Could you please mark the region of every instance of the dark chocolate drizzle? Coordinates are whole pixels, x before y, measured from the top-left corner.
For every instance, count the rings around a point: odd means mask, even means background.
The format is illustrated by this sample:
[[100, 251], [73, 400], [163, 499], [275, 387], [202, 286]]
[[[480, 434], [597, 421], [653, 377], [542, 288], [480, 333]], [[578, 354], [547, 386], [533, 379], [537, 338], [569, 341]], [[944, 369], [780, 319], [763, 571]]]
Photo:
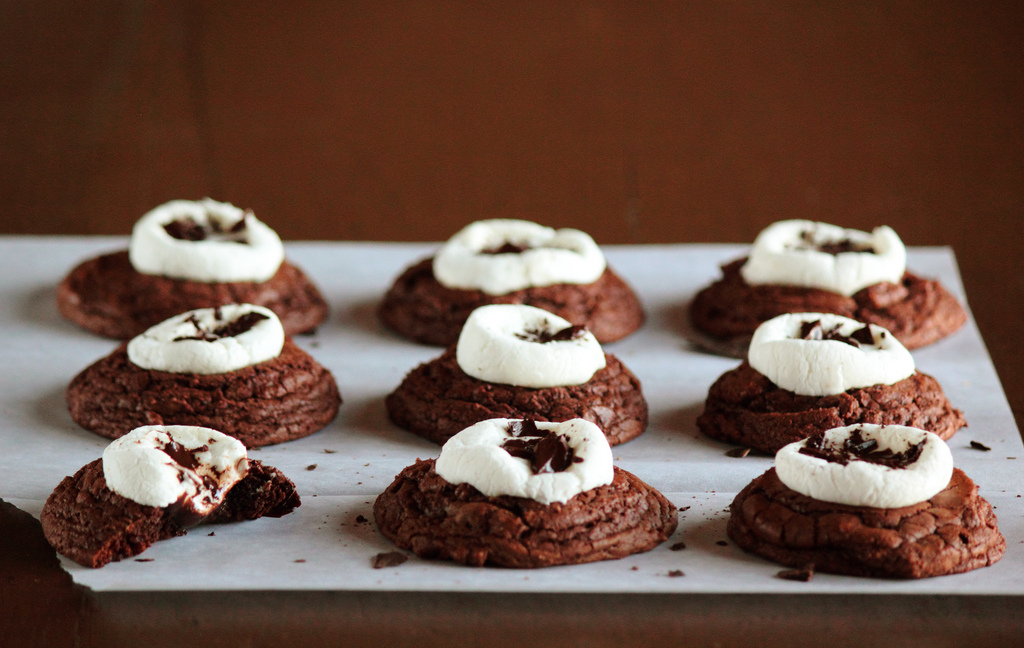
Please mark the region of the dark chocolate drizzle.
[[875, 253], [876, 251], [872, 244], [854, 241], [850, 238], [818, 243], [816, 240], [813, 229], [806, 229], [801, 234], [801, 244], [796, 247], [803, 249], [813, 249], [831, 255], [837, 255], [841, 253], [853, 252], [862, 253]]
[[575, 340], [583, 336], [587, 330], [584, 325], [574, 325], [552, 332], [546, 325], [542, 328], [538, 329], [527, 329], [521, 333], [515, 333], [515, 337], [525, 341], [543, 344], [551, 342]]
[[172, 439], [159, 448], [163, 452], [178, 464], [187, 469], [194, 470], [201, 464], [195, 455], [201, 452], [205, 452], [209, 450], [209, 446], [205, 444], [194, 449], [187, 449]]
[[211, 239], [242, 244], [248, 244], [247, 220], [254, 214], [248, 209], [241, 219], [229, 228], [223, 228], [218, 220], [210, 218], [204, 225], [187, 216], [180, 217], [164, 225], [164, 230], [173, 238], [180, 240], [196, 242]]
[[806, 340], [829, 340], [838, 341], [859, 348], [863, 346], [875, 346], [874, 336], [869, 326], [865, 325], [861, 328], [854, 331], [848, 337], [839, 333], [839, 324], [826, 330], [819, 319], [814, 321], [802, 322], [799, 339]]
[[[185, 321], [192, 324], [198, 333], [191, 336], [180, 336], [174, 339], [174, 342], [186, 340], [195, 340], [211, 342], [224, 338], [237, 336], [250, 330], [259, 322], [268, 319], [267, 315], [252, 311], [210, 330], [204, 329], [193, 313]], [[215, 320], [221, 321], [223, 317], [219, 306], [214, 311]]]
[[560, 472], [564, 471], [574, 463], [581, 463], [583, 459], [576, 456], [573, 449], [568, 442], [568, 438], [553, 431], [543, 431], [538, 429], [533, 419], [525, 419], [521, 421], [512, 421], [508, 424], [507, 431], [513, 438], [508, 439], [501, 447], [514, 457], [525, 459], [530, 463], [531, 471], [535, 474]]
[[904, 469], [918, 460], [923, 450], [925, 440], [911, 445], [903, 452], [896, 452], [878, 449], [878, 442], [874, 439], [867, 439], [863, 436], [862, 429], [858, 426], [841, 445], [826, 444], [823, 432], [809, 437], [804, 447], [800, 448], [799, 453], [842, 465], [846, 465], [852, 461], [861, 461], [897, 469]]

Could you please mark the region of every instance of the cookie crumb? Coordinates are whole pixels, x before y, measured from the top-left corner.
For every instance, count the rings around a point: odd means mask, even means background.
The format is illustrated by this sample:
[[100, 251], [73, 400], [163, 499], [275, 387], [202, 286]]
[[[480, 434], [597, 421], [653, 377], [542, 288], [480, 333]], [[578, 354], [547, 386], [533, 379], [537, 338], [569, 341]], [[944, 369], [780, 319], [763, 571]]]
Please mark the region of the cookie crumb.
[[328, 449], [325, 448], [323, 451], [324, 453], [329, 454], [333, 454], [337, 452], [336, 450]]
[[690, 506], [687, 506], [683, 507], [679, 507], [678, 510], [680, 512], [684, 512], [690, 509], [692, 507]]
[[156, 559], [148, 558], [137, 558], [136, 557], [135, 562], [151, 562], [155, 560]]
[[209, 537], [213, 537], [215, 536], [215, 532], [212, 531], [206, 535]]
[[748, 447], [741, 448], [737, 448], [731, 449], [725, 452], [725, 455], [732, 458], [743, 458], [749, 455], [751, 449]]
[[970, 443], [970, 448], [977, 450], [986, 451], [991, 451], [991, 448], [977, 441], [971, 440]]
[[372, 559], [372, 568], [377, 569], [399, 566], [408, 560], [408, 556], [400, 552], [384, 552], [376, 554]]
[[781, 579], [804, 582], [808, 582], [812, 579], [814, 572], [814, 564], [808, 564], [801, 568], [779, 571], [775, 576]]
[[308, 471], [311, 471], [316, 469], [318, 465], [316, 464], [311, 464], [306, 467], [307, 472]]
[[[631, 571], [638, 571], [638, 566], [633, 566], [629, 569], [631, 569]], [[1024, 542], [1023, 540], [1022, 542]]]
[[305, 563], [306, 561], [306, 559], [297, 559], [292, 562], [296, 563]]
[[680, 570], [672, 570], [667, 573], [668, 578], [669, 577], [683, 577], [685, 574]]
[[673, 551], [678, 551], [682, 550], [686, 548], [685, 542], [681, 541], [680, 541], [670, 546], [670, 550]]

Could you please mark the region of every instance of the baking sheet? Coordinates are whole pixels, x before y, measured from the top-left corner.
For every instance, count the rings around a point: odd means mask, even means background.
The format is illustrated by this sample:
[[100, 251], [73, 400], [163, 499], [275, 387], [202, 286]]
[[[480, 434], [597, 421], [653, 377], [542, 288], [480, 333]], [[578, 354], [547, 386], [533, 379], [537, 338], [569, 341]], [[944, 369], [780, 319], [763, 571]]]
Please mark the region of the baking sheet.
[[[163, 590], [370, 590], [536, 592], [895, 593], [1024, 594], [1024, 446], [973, 319], [953, 337], [913, 353], [919, 369], [936, 377], [955, 406], [963, 409], [970, 426], [950, 440], [956, 465], [972, 477], [995, 507], [1009, 549], [995, 566], [962, 575], [902, 582], [816, 574], [809, 584], [775, 578], [781, 567], [740, 551], [725, 536], [726, 509], [738, 490], [773, 465], [770, 457], [729, 458], [723, 453], [732, 447], [700, 436], [694, 426], [710, 383], [739, 362], [700, 353], [686, 342], [685, 305], [698, 289], [718, 276], [718, 264], [745, 253], [746, 245], [607, 246], [608, 262], [636, 288], [648, 311], [649, 321], [639, 333], [607, 347], [640, 377], [651, 410], [651, 427], [642, 437], [613, 449], [617, 465], [642, 477], [681, 508], [679, 531], [654, 551], [617, 561], [535, 570], [472, 568], [415, 558], [396, 568], [371, 569], [372, 556], [395, 548], [377, 533], [372, 522], [372, 502], [402, 468], [419, 458], [436, 457], [439, 448], [390, 424], [382, 400], [414, 365], [440, 355], [440, 349], [413, 344], [384, 330], [375, 319], [373, 308], [394, 277], [407, 265], [437, 249], [434, 244], [333, 243], [287, 243], [287, 255], [317, 282], [333, 308], [330, 320], [314, 335], [297, 337], [298, 343], [335, 374], [345, 402], [335, 423], [312, 437], [255, 451], [251, 455], [281, 469], [297, 484], [304, 504], [286, 518], [197, 527], [183, 537], [157, 543], [140, 556], [93, 571], [63, 560], [75, 581], [98, 591]], [[37, 516], [47, 496], [61, 479], [99, 456], [108, 441], [78, 428], [67, 414], [63, 390], [76, 372], [113, 350], [117, 343], [91, 335], [62, 320], [54, 305], [54, 287], [74, 263], [127, 245], [125, 238], [58, 238], [0, 237], [0, 347], [5, 366], [0, 371], [0, 497]], [[963, 301], [963, 291], [952, 252], [945, 248], [911, 248], [907, 264], [919, 274], [938, 277]], [[969, 448], [971, 439], [993, 448], [989, 453]], [[668, 547], [683, 540], [687, 548], [674, 552]]]

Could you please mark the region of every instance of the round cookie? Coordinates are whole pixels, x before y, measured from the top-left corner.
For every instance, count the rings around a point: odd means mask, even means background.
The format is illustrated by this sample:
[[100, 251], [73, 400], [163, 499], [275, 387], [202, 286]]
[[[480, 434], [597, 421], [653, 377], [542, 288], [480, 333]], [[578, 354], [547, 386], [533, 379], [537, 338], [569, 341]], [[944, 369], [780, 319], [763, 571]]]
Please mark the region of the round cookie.
[[126, 344], [79, 373], [68, 386], [66, 396], [71, 417], [84, 428], [105, 437], [116, 438], [141, 425], [171, 424], [210, 427], [241, 440], [249, 449], [279, 443], [307, 436], [327, 425], [337, 414], [342, 399], [332, 374], [290, 340], [286, 339], [280, 355], [270, 360], [229, 372], [202, 375], [143, 369], [129, 360]]
[[102, 336], [118, 339], [128, 339], [178, 313], [199, 308], [209, 308], [234, 303], [250, 303], [268, 308], [278, 315], [287, 333], [292, 335], [312, 331], [327, 318], [328, 308], [326, 302], [316, 287], [301, 270], [285, 261], [268, 281], [260, 282], [236, 282], [212, 283], [140, 273], [130, 263], [128, 251], [118, 251], [87, 260], [76, 267], [62, 280], [57, 289], [57, 305], [63, 316], [85, 329]]
[[745, 487], [731, 503], [727, 531], [730, 538], [742, 549], [781, 564], [796, 567], [813, 566], [814, 571], [884, 578], [919, 578], [964, 572], [993, 564], [1002, 557], [1007, 543], [996, 526], [996, 518], [989, 503], [979, 496], [977, 486], [960, 469], [953, 469], [953, 476], [946, 488], [926, 501], [901, 508], [873, 508], [832, 503], [810, 498], [786, 487], [772, 468]]
[[184, 534], [187, 528], [201, 522], [206, 523], [250, 520], [265, 516], [280, 517], [297, 508], [301, 502], [293, 482], [275, 468], [250, 459], [248, 473], [228, 491], [223, 503], [202, 519], [190, 519], [180, 506], [155, 507], [137, 503], [110, 490], [105, 480], [102, 460], [98, 459], [83, 467], [73, 476], [65, 477], [48, 498], [39, 517], [45, 537], [57, 552], [86, 567], [98, 568], [108, 563], [140, 554], [154, 542]]
[[924, 279], [906, 271], [900, 284], [880, 283], [863, 289], [849, 297], [817, 288], [773, 284], [749, 285], [739, 272], [747, 260], [743, 258], [722, 266], [723, 277], [699, 292], [690, 305], [689, 316], [696, 330], [695, 343], [711, 352], [734, 357], [743, 357], [751, 335], [761, 323], [781, 314], [800, 312], [817, 312], [838, 314], [889, 329], [908, 349], [918, 348], [932, 343], [958, 330], [966, 321], [966, 313], [954, 297], [936, 280]]
[[456, 346], [451, 346], [438, 358], [418, 366], [409, 373], [396, 390], [386, 397], [386, 406], [390, 419], [401, 427], [440, 445], [460, 431], [477, 422], [494, 418], [531, 418], [541, 421], [562, 421], [582, 417], [602, 427], [611, 445], [623, 443], [645, 432], [648, 421], [648, 408], [638, 379], [614, 356], [605, 353], [606, 365], [584, 384], [536, 389], [481, 381], [466, 374], [456, 360]]
[[423, 558], [449, 559], [470, 566], [490, 565], [519, 568], [532, 568], [615, 559], [650, 550], [668, 538], [677, 526], [677, 510], [665, 497], [633, 475], [616, 467], [612, 483], [582, 492], [564, 503], [542, 504], [530, 499], [508, 496], [487, 497], [469, 484], [453, 485], [436, 474], [433, 460], [419, 461], [404, 469], [374, 503], [375, 522], [382, 534], [397, 545]]
[[437, 281], [432, 270], [433, 258], [427, 258], [406, 269], [395, 281], [378, 308], [378, 315], [382, 322], [395, 332], [421, 343], [439, 346], [448, 346], [456, 341], [463, 325], [472, 311], [487, 304], [524, 304], [541, 308], [578, 325], [584, 325], [603, 343], [616, 341], [639, 329], [645, 318], [643, 308], [633, 290], [609, 268], [595, 282], [588, 284], [560, 284], [522, 289], [500, 295], [490, 295], [479, 290], [446, 288]]
[[723, 374], [710, 388], [703, 412], [697, 420], [698, 428], [706, 435], [719, 440], [739, 444], [772, 453], [786, 445], [827, 429], [860, 423], [903, 425], [925, 429], [946, 440], [966, 424], [962, 412], [952, 407], [937, 381], [929, 375], [916, 371], [910, 376], [891, 385], [876, 385], [824, 396], [802, 396], [779, 387], [744, 361], [740, 366]]

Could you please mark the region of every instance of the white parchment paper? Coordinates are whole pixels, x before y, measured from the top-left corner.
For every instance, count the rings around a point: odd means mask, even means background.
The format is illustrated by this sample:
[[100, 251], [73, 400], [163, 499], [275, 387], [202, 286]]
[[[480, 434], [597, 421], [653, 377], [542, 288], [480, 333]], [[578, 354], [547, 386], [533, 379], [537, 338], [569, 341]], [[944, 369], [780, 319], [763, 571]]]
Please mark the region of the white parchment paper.
[[[651, 409], [651, 428], [640, 438], [613, 449], [617, 465], [640, 476], [681, 507], [679, 530], [667, 543], [648, 553], [612, 562], [524, 571], [466, 567], [414, 558], [399, 567], [373, 570], [371, 557], [394, 548], [375, 531], [371, 503], [401, 469], [417, 458], [436, 457], [439, 448], [390, 424], [382, 401], [411, 368], [440, 354], [440, 349], [410, 343], [381, 328], [373, 309], [395, 276], [406, 266], [436, 249], [436, 244], [289, 243], [286, 254], [319, 284], [332, 309], [331, 319], [315, 334], [296, 341], [335, 374], [345, 402], [335, 423], [312, 437], [256, 451], [251, 455], [281, 469], [296, 482], [304, 502], [294, 514], [278, 519], [197, 527], [183, 537], [157, 543], [141, 556], [93, 571], [64, 560], [75, 581], [96, 590], [414, 590], [536, 592], [729, 592], [1024, 594], [1024, 448], [995, 373], [973, 321], [951, 338], [913, 353], [919, 369], [936, 377], [955, 406], [964, 410], [969, 426], [950, 441], [956, 465], [972, 477], [995, 507], [1009, 549], [996, 566], [961, 575], [904, 582], [816, 574], [808, 584], [774, 578], [781, 567], [738, 550], [725, 536], [726, 509], [737, 491], [772, 465], [770, 457], [729, 458], [723, 453], [732, 447], [700, 436], [694, 426], [710, 384], [739, 361], [702, 354], [686, 342], [685, 306], [697, 290], [719, 275], [718, 265], [743, 254], [747, 247], [727, 244], [606, 247], [609, 263], [636, 288], [648, 311], [648, 324], [637, 334], [607, 347], [640, 377]], [[115, 342], [93, 336], [62, 320], [54, 304], [54, 287], [73, 265], [96, 254], [126, 247], [126, 238], [0, 238], [0, 350], [0, 496], [36, 516], [57, 482], [99, 456], [108, 441], [76, 427], [67, 413], [63, 391], [75, 373], [115, 349]], [[909, 250], [909, 268], [922, 275], [939, 277], [956, 296], [964, 298], [953, 254], [943, 247]], [[989, 453], [969, 448], [971, 439], [993, 448]], [[682, 570], [684, 577], [668, 577], [670, 570]], [[668, 549], [683, 540], [684, 550]]]

